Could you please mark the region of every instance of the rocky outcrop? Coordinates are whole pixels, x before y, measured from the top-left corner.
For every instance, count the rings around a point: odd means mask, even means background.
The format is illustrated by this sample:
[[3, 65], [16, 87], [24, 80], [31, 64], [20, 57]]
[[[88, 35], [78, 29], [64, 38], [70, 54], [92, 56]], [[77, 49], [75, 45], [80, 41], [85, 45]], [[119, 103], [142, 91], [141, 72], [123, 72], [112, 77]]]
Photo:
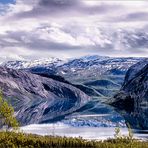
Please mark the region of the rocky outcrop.
[[146, 59], [134, 65], [127, 71], [124, 83], [120, 91], [116, 96], [115, 94], [114, 100], [111, 104], [119, 110], [125, 118], [127, 122], [131, 125], [132, 128], [148, 130], [148, 59]]
[[67, 114], [69, 114], [75, 111], [84, 105], [90, 98], [83, 92], [79, 89], [75, 87], [70, 84], [62, 82], [55, 80], [56, 79], [38, 75], [18, 70], [9, 69], [4, 67], [0, 67], [0, 88], [3, 92], [4, 96], [12, 105], [15, 108], [16, 116], [20, 122], [24, 125], [24, 124], [39, 123], [46, 123], [63, 117]]

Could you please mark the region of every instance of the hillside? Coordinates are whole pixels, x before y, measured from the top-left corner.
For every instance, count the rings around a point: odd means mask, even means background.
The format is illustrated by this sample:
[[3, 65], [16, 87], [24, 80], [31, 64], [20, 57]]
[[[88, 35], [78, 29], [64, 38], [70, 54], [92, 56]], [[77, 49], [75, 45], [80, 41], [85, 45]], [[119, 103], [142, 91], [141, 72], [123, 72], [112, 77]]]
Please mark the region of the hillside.
[[123, 85], [119, 93], [116, 94], [114, 98], [114, 102], [111, 104], [116, 107], [124, 117], [126, 120], [126, 122], [130, 123], [131, 127], [134, 128], [148, 130], [148, 106], [147, 108], [148, 102], [148, 59], [146, 59], [134, 65], [127, 71]]

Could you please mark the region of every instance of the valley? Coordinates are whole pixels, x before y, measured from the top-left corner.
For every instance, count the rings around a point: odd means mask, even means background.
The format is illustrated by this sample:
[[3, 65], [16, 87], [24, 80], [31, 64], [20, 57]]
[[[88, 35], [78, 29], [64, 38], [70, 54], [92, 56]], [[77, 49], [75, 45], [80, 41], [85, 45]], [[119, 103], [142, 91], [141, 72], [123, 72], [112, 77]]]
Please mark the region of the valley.
[[[49, 58], [48, 60], [24, 61], [11, 61], [2, 64], [0, 76], [1, 84], [2, 89], [6, 98], [10, 100], [15, 109], [17, 118], [23, 125], [34, 124], [45, 124], [61, 122], [62, 123], [74, 127], [97, 127], [95, 128], [104, 127], [114, 127], [118, 126], [124, 128], [126, 127], [127, 118], [123, 115], [116, 109], [112, 106], [109, 105], [114, 95], [118, 93], [121, 87], [121, 86], [125, 84], [124, 79], [127, 79], [126, 73], [130, 67], [136, 63], [144, 60], [144, 58], [116, 58], [104, 57], [93, 55], [95, 56], [86, 56], [79, 59], [71, 59], [67, 61], [63, 61], [59, 59], [55, 58]], [[145, 58], [145, 64], [147, 61]]]

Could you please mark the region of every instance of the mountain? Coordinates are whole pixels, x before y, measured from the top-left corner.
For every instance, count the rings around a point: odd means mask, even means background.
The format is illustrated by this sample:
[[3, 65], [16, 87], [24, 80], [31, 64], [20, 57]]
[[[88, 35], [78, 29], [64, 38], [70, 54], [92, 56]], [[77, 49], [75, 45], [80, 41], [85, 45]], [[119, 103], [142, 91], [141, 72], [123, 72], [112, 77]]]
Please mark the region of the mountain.
[[[125, 74], [129, 67], [143, 59], [141, 58], [115, 58], [104, 56], [94, 55], [90, 55], [92, 56], [86, 56], [74, 59], [65, 60], [65, 61], [55, 58], [44, 59], [32, 61], [12, 61], [5, 63], [1, 64], [4, 66], [9, 68], [18, 69], [22, 69], [26, 71], [40, 75], [57, 75], [61, 76], [73, 84], [75, 84], [79, 86], [79, 88], [83, 89], [89, 95], [99, 97], [97, 96], [111, 97], [119, 90], [124, 80], [124, 78]], [[89, 93], [92, 89], [93, 93]], [[88, 87], [87, 83], [88, 85], [89, 83], [89, 89]], [[108, 86], [105, 85], [108, 84]]]
[[[123, 73], [132, 65], [139, 61], [142, 58], [113, 58], [109, 57], [93, 56], [88, 56], [86, 57], [88, 58], [84, 57], [78, 59], [74, 59], [67, 62], [57, 68], [57, 74], [61, 75], [66, 78], [70, 80], [72, 79], [74, 81], [79, 81], [79, 79], [84, 78], [81, 80], [85, 80], [89, 78], [89, 80], [100, 77], [101, 76], [109, 72], [114, 69], [115, 70], [117, 69], [118, 71], [117, 72], [121, 71]], [[116, 73], [116, 71], [113, 72]]]
[[[103, 57], [95, 55], [93, 56], [87, 56], [76, 59], [71, 60], [56, 68], [56, 74], [61, 76], [65, 78], [67, 80], [73, 83], [78, 84], [84, 85], [88, 87], [88, 83], [90, 88], [94, 90], [100, 94], [105, 97], [112, 97], [120, 88], [124, 80], [125, 74], [129, 68], [129, 67], [138, 62], [142, 60], [142, 58], [119, 58]], [[108, 86], [105, 85], [108, 84]]]
[[43, 67], [50, 67], [50, 68], [58, 66], [62, 64], [63, 64], [64, 61], [60, 59], [52, 57], [48, 57], [50, 58], [44, 58], [37, 60], [21, 61], [10, 61], [2, 63], [1, 64], [2, 66], [6, 66], [7, 68], [20, 69], [26, 69], [36, 67], [36, 68]]
[[131, 67], [127, 72], [125, 78], [125, 80], [119, 93], [116, 94], [112, 103], [111, 104], [119, 110], [119, 112], [123, 115], [126, 120], [131, 126], [132, 128], [148, 130], [148, 59], [142, 60], [144, 61], [139, 62]]
[[56, 120], [57, 119], [63, 118], [64, 116], [73, 112], [85, 105], [90, 99], [90, 97], [88, 96], [83, 92], [79, 89], [75, 87], [70, 84], [65, 83], [56, 78], [49, 78], [42, 76], [36, 75], [29, 72], [26, 72], [21, 70], [17, 70], [11, 69], [4, 67], [0, 67], [0, 87], [4, 94], [4, 98], [8, 100], [12, 105], [15, 109], [16, 116], [19, 121], [23, 124], [40, 123], [44, 123]]
[[[17, 118], [25, 124], [36, 123], [47, 123], [59, 120], [66, 124], [70, 124], [74, 126], [116, 126], [117, 122], [122, 126], [125, 126], [123, 117], [118, 113], [110, 106], [103, 103], [110, 100], [110, 97], [114, 96], [114, 94], [118, 92], [124, 80], [125, 74], [130, 66], [142, 60], [142, 58], [114, 58], [95, 55], [87, 56], [75, 59], [70, 59], [66, 61], [61, 60], [56, 58], [49, 58], [48, 60], [22, 61], [11, 61], [3, 64], [3, 68], [9, 71], [9, 68], [11, 68], [12, 74], [10, 74], [9, 78], [13, 79], [13, 84], [18, 83], [23, 80], [20, 85], [24, 88], [19, 87], [19, 90], [14, 90], [12, 86], [8, 89], [4, 91], [6, 97], [16, 98], [16, 100], [11, 99], [12, 103], [16, 110]], [[73, 103], [73, 100], [69, 99], [71, 98], [71, 93], [76, 91], [77, 90], [84, 94], [84, 99], [82, 94], [78, 98], [86, 101], [80, 103], [80, 107], [77, 103]], [[53, 98], [51, 103], [43, 94], [48, 91], [49, 98]], [[12, 73], [18, 72], [19, 78], [15, 83], [16, 79], [10, 77], [14, 76], [17, 77]], [[69, 94], [67, 90], [61, 91], [64, 87], [68, 88], [70, 87], [71, 92]], [[34, 85], [40, 87], [36, 90], [34, 90]], [[7, 78], [3, 76], [3, 81]], [[45, 103], [46, 108], [42, 107]], [[12, 95], [8, 92], [14, 92]], [[64, 97], [66, 92], [68, 96]], [[27, 78], [23, 76], [27, 74]], [[48, 82], [48, 86], [44, 85]], [[26, 88], [30, 90], [26, 92]], [[27, 116], [22, 114], [30, 114]], [[61, 82], [63, 85], [65, 86], [61, 86]], [[10, 79], [7, 81], [10, 82]], [[53, 97], [53, 95], [57, 97]]]

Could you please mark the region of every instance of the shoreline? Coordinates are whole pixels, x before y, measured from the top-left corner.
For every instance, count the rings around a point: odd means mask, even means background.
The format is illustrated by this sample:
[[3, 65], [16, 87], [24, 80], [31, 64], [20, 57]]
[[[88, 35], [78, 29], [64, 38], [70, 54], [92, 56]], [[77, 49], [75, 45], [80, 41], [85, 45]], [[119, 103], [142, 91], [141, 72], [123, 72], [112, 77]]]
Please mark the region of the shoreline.
[[[109, 138], [114, 138], [115, 131], [115, 127], [75, 127], [63, 124], [64, 123], [58, 123], [56, 124], [33, 124], [21, 127], [20, 130], [27, 134], [32, 133], [30, 134], [35, 134], [43, 136], [50, 136], [48, 135], [54, 136], [71, 137], [75, 138], [82, 137], [83, 139], [90, 140], [106, 140]], [[137, 139], [142, 140], [142, 141], [148, 138], [148, 135], [144, 133], [135, 133], [134, 131], [134, 138]], [[120, 128], [122, 136], [123, 135], [128, 136], [128, 129], [126, 128]]]

